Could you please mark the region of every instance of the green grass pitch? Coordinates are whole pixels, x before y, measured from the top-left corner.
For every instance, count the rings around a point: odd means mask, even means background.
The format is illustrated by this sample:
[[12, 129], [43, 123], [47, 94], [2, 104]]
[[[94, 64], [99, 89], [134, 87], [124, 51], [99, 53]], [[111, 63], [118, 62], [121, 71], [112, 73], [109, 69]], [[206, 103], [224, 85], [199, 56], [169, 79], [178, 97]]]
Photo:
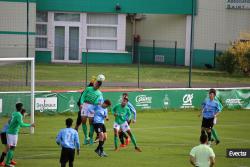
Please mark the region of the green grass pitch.
[[[110, 114], [110, 121], [106, 123], [108, 134], [108, 139], [105, 145], [105, 150], [109, 157], [105, 158], [98, 157], [94, 151], [96, 144], [92, 146], [81, 146], [80, 156], [76, 156], [74, 166], [95, 167], [93, 166], [110, 167], [185, 167], [191, 166], [188, 161], [191, 148], [199, 144], [200, 125], [201, 121], [198, 117], [198, 110], [163, 111], [157, 110], [152, 111], [144, 111], [138, 113], [137, 123], [131, 126], [133, 132], [142, 151], [141, 153], [135, 152], [132, 144], [118, 152], [114, 152], [113, 139], [113, 133], [112, 126], [114, 118]], [[76, 119], [76, 114], [71, 115], [36, 116], [36, 127], [34, 135], [24, 134], [29, 130], [22, 128], [15, 154], [15, 158], [18, 163], [17, 167], [54, 167], [59, 166], [60, 147], [56, 145], [55, 140], [56, 136], [60, 129], [65, 127], [64, 120], [69, 117]], [[231, 167], [250, 166], [250, 159], [230, 159], [226, 158], [226, 148], [250, 148], [250, 111], [246, 110], [224, 110], [218, 120], [217, 130], [221, 139], [221, 142], [218, 146], [212, 145], [216, 155], [216, 166], [221, 167]], [[7, 118], [1, 118], [0, 122], [2, 126], [7, 120]], [[81, 142], [82, 144], [83, 134], [81, 128], [79, 132]], [[0, 149], [4, 148], [1, 145]]]

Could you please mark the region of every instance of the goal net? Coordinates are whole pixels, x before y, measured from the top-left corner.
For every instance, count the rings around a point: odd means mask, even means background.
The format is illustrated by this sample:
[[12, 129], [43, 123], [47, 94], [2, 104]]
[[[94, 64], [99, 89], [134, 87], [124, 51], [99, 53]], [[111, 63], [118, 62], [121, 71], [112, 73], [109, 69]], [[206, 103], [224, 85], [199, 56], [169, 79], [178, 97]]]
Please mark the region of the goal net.
[[[0, 117], [5, 116], [10, 117], [13, 112], [17, 110], [15, 107], [16, 103], [22, 103], [27, 115], [30, 115], [30, 122], [34, 124], [34, 101], [35, 79], [35, 65], [34, 58], [0, 58]], [[34, 133], [34, 129], [31, 127], [31, 133]]]

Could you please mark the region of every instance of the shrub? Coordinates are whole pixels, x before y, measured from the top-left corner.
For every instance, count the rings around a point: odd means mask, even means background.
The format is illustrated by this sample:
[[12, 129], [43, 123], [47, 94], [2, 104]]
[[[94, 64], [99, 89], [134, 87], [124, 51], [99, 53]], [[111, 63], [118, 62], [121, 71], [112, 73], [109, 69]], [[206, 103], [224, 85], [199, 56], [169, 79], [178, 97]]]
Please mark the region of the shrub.
[[223, 69], [221, 70], [225, 70], [230, 73], [231, 73], [235, 72], [236, 68], [237, 68], [245, 74], [250, 75], [250, 41], [236, 41], [232, 46], [231, 48], [230, 48], [226, 51], [220, 56], [217, 59], [218, 62], [220, 67]]
[[227, 51], [225, 52], [219, 56], [217, 57], [217, 61], [219, 64], [219, 68], [222, 70], [224, 70], [231, 74], [234, 72], [235, 72], [236, 68], [237, 64], [238, 65], [237, 61], [235, 57], [231, 52]]

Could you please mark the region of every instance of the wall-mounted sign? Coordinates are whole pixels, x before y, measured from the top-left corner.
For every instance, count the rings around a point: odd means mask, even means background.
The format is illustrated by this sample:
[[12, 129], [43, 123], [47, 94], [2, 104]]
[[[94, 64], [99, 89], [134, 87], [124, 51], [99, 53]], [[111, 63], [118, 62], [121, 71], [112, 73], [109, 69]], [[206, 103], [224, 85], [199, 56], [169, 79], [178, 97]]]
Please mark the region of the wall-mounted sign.
[[250, 0], [225, 0], [226, 2], [226, 8], [229, 9], [248, 9], [249, 11], [250, 7]]

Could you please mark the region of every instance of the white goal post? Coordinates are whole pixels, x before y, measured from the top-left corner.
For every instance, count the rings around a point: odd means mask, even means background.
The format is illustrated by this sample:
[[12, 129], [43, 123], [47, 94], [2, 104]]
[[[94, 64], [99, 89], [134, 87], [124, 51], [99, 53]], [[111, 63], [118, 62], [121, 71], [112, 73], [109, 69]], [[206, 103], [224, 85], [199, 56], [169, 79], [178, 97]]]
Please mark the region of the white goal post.
[[[30, 62], [30, 80], [30, 91], [27, 91], [27, 93], [30, 93], [30, 122], [31, 124], [35, 122], [34, 117], [34, 112], [35, 92], [35, 58], [0, 58], [0, 63], [4, 63], [6, 62], [13, 63], [26, 62]], [[34, 134], [34, 129], [32, 126], [30, 129], [30, 133], [33, 134]], [[16, 92], [11, 92], [14, 93]], [[18, 93], [17, 91], [16, 93]], [[8, 64], [7, 65], [8, 67]]]

